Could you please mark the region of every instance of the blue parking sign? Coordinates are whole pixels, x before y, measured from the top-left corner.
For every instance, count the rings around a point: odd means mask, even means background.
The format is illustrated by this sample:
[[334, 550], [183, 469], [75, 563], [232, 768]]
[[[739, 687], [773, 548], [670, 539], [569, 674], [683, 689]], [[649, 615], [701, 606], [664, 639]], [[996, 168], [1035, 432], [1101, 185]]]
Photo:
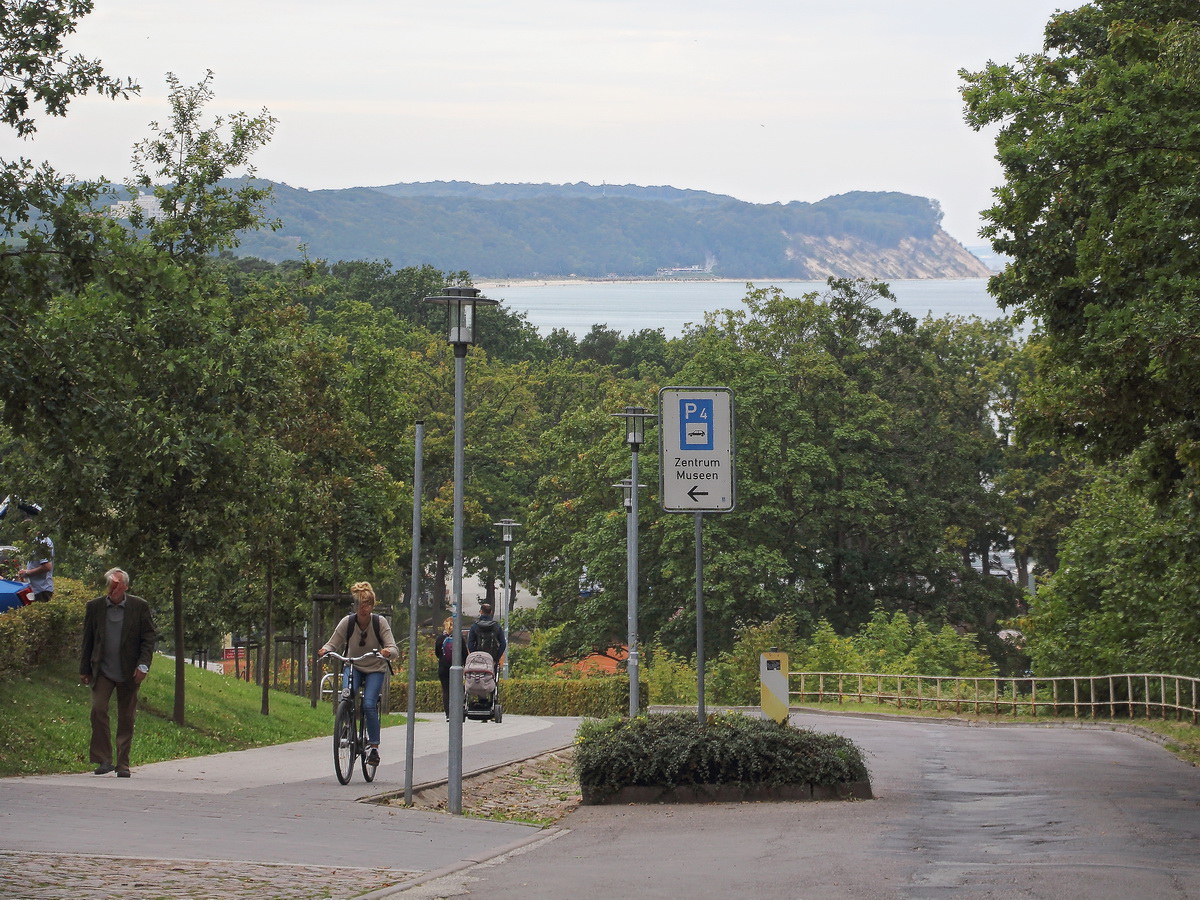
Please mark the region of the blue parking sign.
[[713, 416], [714, 402], [712, 398], [679, 398], [680, 450], [714, 450]]

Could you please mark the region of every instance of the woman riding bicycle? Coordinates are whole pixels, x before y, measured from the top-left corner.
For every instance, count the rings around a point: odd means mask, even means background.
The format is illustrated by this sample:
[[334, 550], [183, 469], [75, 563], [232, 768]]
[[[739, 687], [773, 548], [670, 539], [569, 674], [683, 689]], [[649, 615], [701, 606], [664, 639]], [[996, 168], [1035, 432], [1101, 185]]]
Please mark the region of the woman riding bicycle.
[[383, 616], [373, 614], [376, 597], [370, 582], [358, 582], [351, 589], [356, 611], [339, 622], [329, 640], [317, 651], [320, 657], [331, 651], [350, 657], [360, 657], [377, 649], [381, 656], [361, 660], [354, 665], [352, 690], [357, 691], [360, 684], [364, 684], [362, 709], [368, 732], [367, 764], [379, 765], [380, 717], [378, 702], [384, 679], [391, 669], [388, 660], [398, 658], [399, 652], [389, 624]]

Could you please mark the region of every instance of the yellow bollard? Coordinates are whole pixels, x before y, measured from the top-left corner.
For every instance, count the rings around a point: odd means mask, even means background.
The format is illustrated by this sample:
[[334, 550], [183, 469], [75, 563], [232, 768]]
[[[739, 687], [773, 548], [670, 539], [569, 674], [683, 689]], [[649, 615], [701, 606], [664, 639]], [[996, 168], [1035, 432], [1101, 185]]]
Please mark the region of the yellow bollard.
[[761, 709], [764, 716], [779, 722], [786, 721], [789, 713], [788, 668], [788, 657], [786, 653], [773, 650], [760, 654], [760, 673]]

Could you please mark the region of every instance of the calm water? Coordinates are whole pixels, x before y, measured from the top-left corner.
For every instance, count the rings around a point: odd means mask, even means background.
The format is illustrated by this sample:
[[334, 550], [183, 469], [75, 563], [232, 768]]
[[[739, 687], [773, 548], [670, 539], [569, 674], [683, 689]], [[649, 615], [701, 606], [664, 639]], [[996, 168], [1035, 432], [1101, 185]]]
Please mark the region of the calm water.
[[[625, 334], [647, 329], [663, 329], [668, 338], [679, 336], [687, 324], [702, 324], [705, 312], [740, 308], [747, 291], [745, 282], [584, 282], [561, 284], [484, 285], [483, 295], [503, 301], [508, 309], [524, 313], [543, 336], [554, 328], [564, 328], [579, 338], [587, 334], [596, 323]], [[889, 283], [898, 300], [896, 306], [917, 317], [975, 316], [989, 320], [1004, 315], [986, 291], [986, 279], [958, 279], [950, 280], [908, 280]], [[778, 286], [791, 297], [827, 288], [824, 281], [757, 281], [755, 287]]]

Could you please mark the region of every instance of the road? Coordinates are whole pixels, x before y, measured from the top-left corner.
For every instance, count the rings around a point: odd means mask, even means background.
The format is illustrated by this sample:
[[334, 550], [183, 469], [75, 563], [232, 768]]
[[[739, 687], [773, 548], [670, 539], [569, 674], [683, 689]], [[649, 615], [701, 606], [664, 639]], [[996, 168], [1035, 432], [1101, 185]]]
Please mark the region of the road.
[[[867, 751], [875, 800], [851, 802], [581, 807], [550, 830], [354, 802], [370, 792], [359, 780], [344, 788], [333, 779], [327, 740], [141, 767], [131, 779], [74, 775], [0, 780], [0, 822], [9, 854], [0, 853], [0, 894], [52, 900], [70, 897], [290, 898], [374, 897], [428, 898], [476, 896], [497, 900], [608, 895], [633, 897], [928, 898], [1200, 898], [1200, 771], [1130, 732], [1066, 727], [969, 727], [945, 722], [794, 713], [793, 724], [846, 734]], [[569, 743], [577, 721], [508, 715], [502, 723], [466, 723], [464, 770], [533, 755]], [[445, 723], [418, 725], [417, 781], [445, 777]], [[404, 763], [386, 761], [372, 790], [402, 790]], [[102, 874], [119, 872], [125, 893], [108, 893]], [[385, 734], [385, 747], [403, 748], [403, 728]], [[31, 887], [29, 875], [41, 873], [61, 883]], [[97, 857], [129, 857], [97, 866]], [[169, 884], [172, 870], [188, 885]]]

